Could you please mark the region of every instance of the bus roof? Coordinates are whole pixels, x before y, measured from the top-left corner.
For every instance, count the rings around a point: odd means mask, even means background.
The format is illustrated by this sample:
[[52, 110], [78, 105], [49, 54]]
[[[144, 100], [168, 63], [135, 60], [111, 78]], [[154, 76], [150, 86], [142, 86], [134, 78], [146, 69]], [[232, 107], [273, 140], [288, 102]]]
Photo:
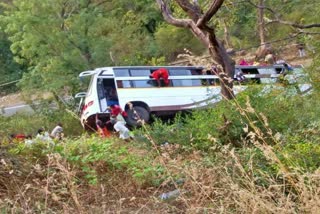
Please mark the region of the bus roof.
[[[79, 77], [89, 76], [97, 74], [102, 74], [103, 71], [103, 75], [114, 75], [113, 69], [157, 69], [161, 68], [174, 69], [187, 69], [185, 68], [192, 69], [201, 70], [205, 68], [204, 66], [116, 66], [112, 67], [105, 67], [97, 68], [93, 70], [84, 71], [79, 74]], [[277, 68], [281, 68], [285, 67], [281, 64], [277, 65], [271, 65], [261, 66], [243, 65], [245, 66], [240, 65], [236, 65], [234, 69], [260, 69]], [[300, 66], [293, 66], [296, 67], [302, 67]]]
[[173, 69], [177, 69], [181, 68], [181, 69], [185, 68], [192, 69], [201, 69], [202, 71], [203, 67], [201, 66], [118, 66], [114, 67], [105, 67], [97, 68], [93, 70], [90, 70], [82, 72], [78, 75], [80, 76], [78, 77], [91, 76], [89, 75], [100, 74], [102, 71], [104, 75], [113, 75], [113, 70], [114, 68], [119, 69], [155, 69], [164, 68]]

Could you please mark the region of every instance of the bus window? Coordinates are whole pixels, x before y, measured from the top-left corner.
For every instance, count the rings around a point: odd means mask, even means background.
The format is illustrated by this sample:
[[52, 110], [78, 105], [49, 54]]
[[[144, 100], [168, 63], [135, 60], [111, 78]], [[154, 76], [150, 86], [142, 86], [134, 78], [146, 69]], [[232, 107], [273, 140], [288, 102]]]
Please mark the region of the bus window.
[[201, 79], [201, 84], [204, 86], [216, 86], [220, 85], [220, 83], [219, 79], [215, 79], [211, 78], [209, 80], [209, 78], [207, 79]]
[[149, 76], [151, 73], [149, 69], [131, 69], [130, 72], [131, 76], [135, 77], [140, 76]]
[[155, 87], [152, 81], [153, 80], [149, 81], [151, 80], [133, 80], [132, 83], [133, 83], [133, 87], [136, 88], [146, 88]]
[[[259, 74], [259, 72], [257, 68], [241, 68], [241, 70], [244, 75], [249, 74]], [[248, 79], [247, 83], [254, 84], [259, 84], [261, 83], [260, 78], [251, 78], [249, 79]]]
[[280, 67], [276, 68], [275, 69], [277, 74], [280, 74], [284, 72], [284, 68]]
[[172, 85], [175, 87], [182, 87], [186, 86], [184, 87], [193, 86], [201, 86], [202, 84], [200, 79], [175, 79], [173, 80], [172, 81]]
[[117, 80], [117, 87], [120, 88], [131, 88], [131, 84], [129, 80]]
[[88, 88], [87, 94], [88, 96], [91, 95], [92, 91], [93, 84], [94, 80], [94, 76], [91, 76], [90, 82]]
[[102, 99], [103, 98], [105, 97], [105, 88], [103, 83], [103, 79], [99, 78], [98, 80], [97, 78], [97, 87], [98, 97]]
[[190, 70], [182, 69], [170, 69], [169, 72], [169, 76], [188, 76], [192, 75], [191, 71]]
[[117, 77], [126, 77], [130, 76], [129, 71], [128, 69], [114, 69], [114, 75]]
[[[172, 80], [172, 85], [175, 87], [192, 86], [201, 86], [202, 84], [200, 79], [176, 79]], [[192, 75], [192, 71], [188, 69], [170, 69], [169, 72], [170, 76], [190, 76]]]
[[200, 69], [191, 69], [191, 74], [194, 75], [202, 75], [202, 70]]
[[[258, 69], [260, 75], [261, 74], [266, 74], [268, 75], [275, 74], [278, 72], [273, 68], [260, 68], [262, 69]], [[277, 81], [277, 79], [269, 77], [270, 78], [262, 78], [260, 79], [261, 83], [266, 84], [276, 83]]]
[[[152, 81], [151, 82], [148, 78], [147, 80], [132, 80], [132, 84], [134, 88], [146, 88], [155, 87], [155, 86]], [[131, 69], [130, 72], [131, 76], [134, 77], [147, 77], [149, 78], [150, 73], [151, 75], [150, 69]]]

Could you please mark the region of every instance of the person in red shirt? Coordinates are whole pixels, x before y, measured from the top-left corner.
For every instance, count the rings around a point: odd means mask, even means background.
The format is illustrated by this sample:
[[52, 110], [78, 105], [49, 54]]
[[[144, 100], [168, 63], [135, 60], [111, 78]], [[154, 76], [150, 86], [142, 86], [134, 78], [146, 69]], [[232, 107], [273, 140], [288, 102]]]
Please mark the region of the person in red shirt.
[[125, 118], [128, 116], [126, 112], [122, 110], [122, 108], [118, 105], [112, 104], [114, 105], [110, 105], [110, 111], [111, 109], [110, 115], [118, 116], [118, 114], [120, 114]]
[[239, 65], [244, 65], [242, 66], [246, 65], [250, 65], [249, 64], [245, 59], [241, 59], [239, 63]]
[[152, 73], [149, 77], [155, 79], [157, 82], [159, 87], [161, 86], [160, 81], [160, 79], [163, 79], [165, 86], [168, 86], [170, 82], [168, 78], [169, 78], [169, 74], [167, 69], [163, 68], [161, 68], [157, 70]]
[[12, 142], [21, 142], [25, 140], [26, 136], [23, 134], [12, 134], [10, 135], [11, 141]]

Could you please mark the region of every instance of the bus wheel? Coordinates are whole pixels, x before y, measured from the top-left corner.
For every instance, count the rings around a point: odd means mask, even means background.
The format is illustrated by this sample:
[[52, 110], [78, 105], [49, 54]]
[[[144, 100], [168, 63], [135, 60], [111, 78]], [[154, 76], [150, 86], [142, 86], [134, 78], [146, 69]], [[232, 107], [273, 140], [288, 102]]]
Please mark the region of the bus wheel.
[[133, 109], [129, 109], [127, 112], [128, 116], [126, 119], [127, 124], [134, 127], [139, 126], [141, 126], [142, 122], [140, 121], [144, 121], [146, 123], [148, 122], [150, 118], [150, 114], [149, 114], [148, 110], [143, 107], [139, 106], [134, 106]]

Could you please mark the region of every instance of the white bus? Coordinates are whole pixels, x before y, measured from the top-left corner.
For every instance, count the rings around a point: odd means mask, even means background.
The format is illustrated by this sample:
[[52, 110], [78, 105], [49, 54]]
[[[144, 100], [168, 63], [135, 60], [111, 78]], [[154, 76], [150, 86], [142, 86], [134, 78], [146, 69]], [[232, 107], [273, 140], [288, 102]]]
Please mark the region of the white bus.
[[[91, 76], [91, 81], [87, 92], [77, 93], [76, 98], [81, 98], [78, 110], [81, 116], [81, 123], [86, 128], [95, 128], [95, 117], [97, 113], [102, 120], [108, 120], [110, 113], [106, 108], [113, 104], [119, 105], [122, 109], [128, 113], [127, 123], [131, 126], [137, 126], [137, 118], [134, 112], [138, 114], [141, 119], [148, 123], [151, 114], [156, 115], [169, 115], [181, 111], [204, 107], [217, 102], [221, 100], [219, 81], [217, 75], [208, 74], [203, 72], [203, 67], [185, 66], [125, 66], [121, 67], [105, 67], [80, 73], [79, 77]], [[248, 84], [237, 84], [236, 74], [241, 72], [247, 80], [251, 80], [258, 84], [271, 84], [276, 82], [278, 78], [285, 69], [283, 65], [277, 66], [266, 66], [262, 67], [252, 66], [236, 66], [234, 92], [236, 94], [248, 88]], [[168, 86], [158, 86], [156, 80], [150, 79], [149, 74], [160, 68], [166, 68], [169, 73], [169, 78], [170, 82]], [[130, 109], [130, 103], [134, 110]]]

